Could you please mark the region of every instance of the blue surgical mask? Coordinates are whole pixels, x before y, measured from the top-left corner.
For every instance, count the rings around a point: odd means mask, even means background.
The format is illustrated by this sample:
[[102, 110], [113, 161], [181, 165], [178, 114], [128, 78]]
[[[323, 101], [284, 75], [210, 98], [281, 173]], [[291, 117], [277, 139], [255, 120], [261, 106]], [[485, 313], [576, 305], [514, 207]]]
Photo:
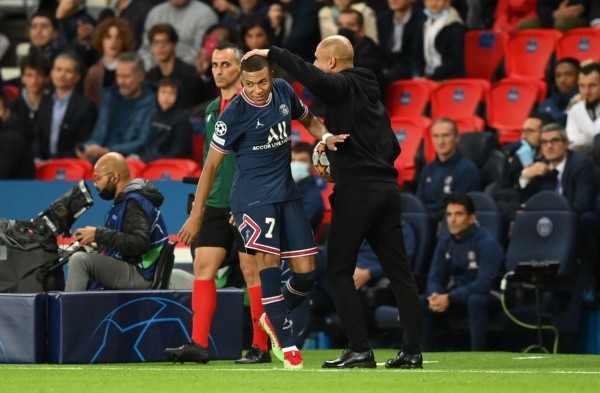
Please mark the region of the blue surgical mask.
[[433, 13], [433, 12], [426, 8], [424, 8], [424, 12], [427, 17], [431, 19], [438, 19], [443, 17], [447, 15], [448, 13], [448, 8], [446, 8], [441, 11], [437, 13]]
[[296, 161], [292, 161], [291, 164], [291, 173], [294, 181], [297, 183], [302, 180], [308, 177], [310, 174], [309, 164], [308, 164], [304, 162]]

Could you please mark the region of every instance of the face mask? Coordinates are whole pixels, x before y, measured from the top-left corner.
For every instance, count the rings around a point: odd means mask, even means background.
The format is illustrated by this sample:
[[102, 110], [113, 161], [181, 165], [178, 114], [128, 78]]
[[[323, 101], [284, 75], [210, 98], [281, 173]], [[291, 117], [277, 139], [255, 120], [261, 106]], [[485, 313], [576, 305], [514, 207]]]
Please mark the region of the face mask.
[[426, 7], [424, 10], [425, 15], [429, 18], [432, 19], [438, 19], [443, 17], [447, 15], [448, 11], [448, 8], [447, 8], [443, 10], [438, 13], [434, 13], [428, 9]]
[[338, 35], [341, 35], [345, 37], [350, 41], [352, 45], [355, 45], [356, 38], [355, 33], [351, 30], [347, 28], [340, 28], [338, 31]]
[[291, 173], [294, 181], [297, 183], [302, 180], [306, 178], [310, 175], [309, 166], [308, 164], [303, 162], [297, 161], [292, 161], [291, 164]]
[[98, 191], [100, 197], [105, 200], [112, 200], [115, 198], [116, 192], [116, 184], [113, 183], [109, 181], [108, 185], [103, 189]]

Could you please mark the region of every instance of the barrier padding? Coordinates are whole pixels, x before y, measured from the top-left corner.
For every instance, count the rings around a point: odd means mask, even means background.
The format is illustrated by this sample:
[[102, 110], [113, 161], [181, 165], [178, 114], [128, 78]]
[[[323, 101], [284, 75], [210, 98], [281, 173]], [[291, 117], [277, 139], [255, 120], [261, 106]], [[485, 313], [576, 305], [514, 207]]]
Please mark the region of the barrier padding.
[[0, 363], [38, 363], [46, 361], [46, 294], [0, 294]]
[[[48, 292], [48, 360], [52, 363], [118, 363], [166, 361], [163, 354], [165, 348], [179, 346], [191, 340], [192, 311], [191, 306], [191, 291], [95, 291], [68, 293], [62, 292]], [[217, 308], [213, 318], [209, 340], [212, 360], [237, 359], [241, 356], [243, 333], [243, 291], [238, 289], [224, 289], [217, 292]]]

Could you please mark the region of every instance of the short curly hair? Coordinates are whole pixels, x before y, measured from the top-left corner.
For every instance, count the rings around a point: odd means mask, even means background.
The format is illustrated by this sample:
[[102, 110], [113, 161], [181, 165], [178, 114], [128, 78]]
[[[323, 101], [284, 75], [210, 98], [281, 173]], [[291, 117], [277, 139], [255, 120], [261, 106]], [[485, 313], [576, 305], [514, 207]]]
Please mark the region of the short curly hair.
[[122, 47], [121, 51], [122, 53], [131, 51], [135, 49], [135, 39], [131, 28], [129, 24], [126, 20], [118, 18], [107, 18], [98, 25], [95, 30], [92, 39], [92, 46], [98, 53], [103, 54], [102, 40], [108, 35], [109, 29], [114, 26], [118, 31], [122, 41]]

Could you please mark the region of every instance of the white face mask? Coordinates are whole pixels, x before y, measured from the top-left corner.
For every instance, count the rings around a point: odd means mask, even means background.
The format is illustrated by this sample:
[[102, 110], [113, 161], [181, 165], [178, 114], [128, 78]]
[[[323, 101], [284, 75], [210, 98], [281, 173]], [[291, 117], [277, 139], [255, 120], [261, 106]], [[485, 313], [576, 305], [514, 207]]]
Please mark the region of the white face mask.
[[308, 164], [304, 162], [296, 161], [292, 161], [291, 164], [291, 173], [294, 181], [297, 183], [302, 180], [306, 178], [310, 175], [310, 171], [309, 164]]

